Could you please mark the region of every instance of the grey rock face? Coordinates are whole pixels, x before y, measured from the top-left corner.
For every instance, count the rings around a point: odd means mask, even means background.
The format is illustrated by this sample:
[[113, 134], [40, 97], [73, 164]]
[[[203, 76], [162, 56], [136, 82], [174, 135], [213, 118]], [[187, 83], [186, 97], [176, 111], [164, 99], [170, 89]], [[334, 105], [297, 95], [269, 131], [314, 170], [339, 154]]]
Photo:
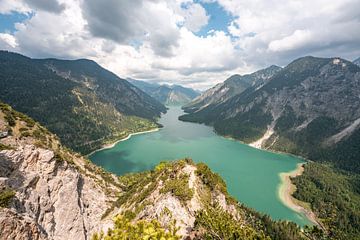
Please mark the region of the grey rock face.
[[3, 229], [1, 235], [1, 239], [27, 239], [29, 235], [34, 239], [88, 239], [94, 233], [111, 226], [111, 221], [107, 220], [101, 220], [101, 216], [105, 211], [108, 206], [109, 197], [105, 193], [103, 189], [91, 178], [83, 175], [73, 166], [66, 162], [60, 162], [54, 159], [54, 151], [38, 148], [32, 145], [24, 145], [15, 150], [0, 151], [0, 159], [3, 164], [0, 165], [0, 173], [4, 180], [0, 183], [2, 187], [6, 186], [16, 190], [16, 200], [13, 201], [9, 209], [0, 212], [0, 228]]

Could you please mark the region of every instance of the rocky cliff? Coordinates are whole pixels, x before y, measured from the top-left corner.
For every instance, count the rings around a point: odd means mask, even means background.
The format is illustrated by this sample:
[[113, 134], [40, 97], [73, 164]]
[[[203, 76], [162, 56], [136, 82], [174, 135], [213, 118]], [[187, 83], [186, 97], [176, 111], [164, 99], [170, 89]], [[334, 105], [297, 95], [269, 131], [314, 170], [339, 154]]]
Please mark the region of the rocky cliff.
[[72, 153], [61, 146], [56, 136], [51, 134], [44, 128], [29, 118], [12, 110], [9, 106], [1, 104], [0, 119], [1, 130], [9, 131], [9, 136], [0, 139], [0, 193], [11, 192], [15, 195], [5, 203], [6, 207], [0, 209], [0, 239], [87, 239], [95, 232], [106, 229], [112, 226], [111, 218], [102, 218], [103, 213], [120, 190], [116, 177], [104, 172], [90, 163], [80, 155]]

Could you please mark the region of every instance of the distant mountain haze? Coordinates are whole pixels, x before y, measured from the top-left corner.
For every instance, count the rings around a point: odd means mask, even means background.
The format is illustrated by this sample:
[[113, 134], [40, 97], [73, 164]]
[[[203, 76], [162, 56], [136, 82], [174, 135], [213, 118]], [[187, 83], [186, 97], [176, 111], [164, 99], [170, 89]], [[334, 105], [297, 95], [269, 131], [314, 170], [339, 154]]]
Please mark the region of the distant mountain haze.
[[195, 98], [200, 95], [200, 93], [190, 88], [188, 88], [178, 85], [162, 85], [154, 83], [150, 83], [143, 81], [131, 79], [128, 79], [129, 82], [142, 90], [157, 100], [166, 105], [183, 105], [188, 103]]
[[95, 62], [87, 59], [73, 60], [43, 59], [32, 59], [15, 53], [0, 51], [0, 100], [12, 105], [16, 109], [27, 114], [44, 125], [59, 136], [63, 143], [72, 149], [86, 153], [99, 147], [106, 141], [123, 137], [132, 132], [157, 126], [155, 121], [166, 108], [160, 103], [136, 87], [107, 70], [103, 68]]

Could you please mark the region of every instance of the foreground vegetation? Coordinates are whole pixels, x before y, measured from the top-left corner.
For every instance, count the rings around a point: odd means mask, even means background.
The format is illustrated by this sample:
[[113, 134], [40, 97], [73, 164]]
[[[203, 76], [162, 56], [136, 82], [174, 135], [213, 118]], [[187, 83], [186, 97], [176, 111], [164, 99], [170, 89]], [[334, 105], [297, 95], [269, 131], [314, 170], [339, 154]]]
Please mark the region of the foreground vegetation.
[[[153, 203], [146, 199], [158, 189], [160, 194], [167, 194], [169, 193], [175, 197], [185, 206], [194, 197], [194, 190], [189, 187], [189, 176], [182, 173], [182, 169], [187, 165], [191, 165], [196, 167], [195, 173], [202, 185], [197, 186], [199, 194], [203, 207], [196, 215], [196, 219], [193, 231], [197, 239], [242, 239], [246, 240], [255, 239], [298, 240], [307, 239], [304, 235], [314, 236], [315, 228], [307, 228], [304, 234], [301, 230], [295, 223], [284, 221], [273, 221], [269, 216], [261, 214], [241, 204], [228, 194], [226, 184], [218, 174], [212, 172], [208, 166], [202, 163], [195, 164], [190, 158], [173, 162], [163, 162], [156, 166], [155, 170], [129, 174], [119, 177], [119, 181], [124, 191], [113, 204], [113, 207], [106, 212], [103, 217], [105, 217], [116, 208], [120, 208], [124, 210], [121, 214], [134, 225], [138, 220], [137, 216], [146, 208], [151, 207]], [[237, 219], [228, 211], [226, 211], [215, 202], [213, 196], [219, 193], [224, 194], [227, 204], [234, 206], [234, 210], [239, 214]], [[163, 213], [171, 216], [171, 212]], [[159, 185], [160, 182], [164, 183]]]
[[0, 190], [0, 208], [4, 208], [8, 207], [8, 206], [10, 202], [13, 198], [15, 196], [15, 192], [11, 189], [5, 188], [7, 189]]
[[97, 233], [93, 235], [92, 240], [123, 240], [127, 239], [132, 240], [132, 239], [155, 240], [177, 240], [181, 238], [176, 234], [176, 229], [175, 227], [168, 229], [164, 229], [157, 220], [147, 221], [143, 220], [135, 221], [137, 222], [132, 222], [126, 217], [119, 215], [114, 220], [114, 227], [105, 234], [102, 232], [98, 234]]

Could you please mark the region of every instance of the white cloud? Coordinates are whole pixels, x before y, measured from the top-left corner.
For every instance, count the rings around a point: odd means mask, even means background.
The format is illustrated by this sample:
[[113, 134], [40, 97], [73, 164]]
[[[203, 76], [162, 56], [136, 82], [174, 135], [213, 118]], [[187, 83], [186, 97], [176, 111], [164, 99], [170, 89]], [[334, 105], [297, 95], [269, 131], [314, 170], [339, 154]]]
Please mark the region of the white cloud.
[[29, 6], [33, 8], [55, 13], [59, 13], [63, 11], [65, 9], [65, 5], [64, 4], [60, 4], [57, 0], [24, 0]]
[[249, 64], [253, 64], [261, 66], [272, 63], [285, 64], [294, 59], [306, 55], [314, 55], [326, 57], [330, 57], [334, 55], [352, 59], [360, 54], [360, 31], [355, 30], [360, 28], [360, 0], [335, 0], [330, 2], [326, 0], [306, 0], [296, 1], [278, 0], [260, 1], [244, 0], [240, 1], [222, 0], [217, 1], [236, 18], [229, 28], [230, 32], [239, 38], [238, 44], [240, 48], [244, 50], [244, 58]]
[[22, 0], [1, 0], [0, 3], [0, 14], [9, 14], [12, 12], [27, 13], [31, 11], [29, 7], [28, 8], [26, 4], [24, 4]]
[[324, 57], [337, 56], [354, 59], [360, 56], [360, 31], [360, 13], [359, 0], [335, 0], [331, 2], [323, 0], [301, 0], [293, 1], [263, 0], [259, 1], [245, 0], [240, 1], [224, 0], [216, 0], [235, 18], [228, 30], [235, 38], [222, 31], [211, 30], [206, 37], [199, 37], [195, 33], [208, 23], [210, 16], [198, 1], [188, 0], [134, 0], [130, 1], [122, 0], [54, 0], [47, 2], [43, 0], [0, 0], [0, 13], [10, 14], [15, 11], [27, 14], [32, 13], [30, 18], [17, 25], [14, 34], [0, 33], [0, 47], [36, 57], [90, 58], [123, 77], [130, 77], [160, 82], [177, 83], [204, 89], [222, 81], [232, 74], [249, 72], [273, 64], [283, 65], [298, 57], [311, 54]]
[[294, 33], [281, 39], [275, 40], [270, 42], [268, 46], [269, 46], [268, 49], [275, 52], [284, 51], [294, 50], [295, 49], [306, 46], [311, 40], [312, 39], [312, 35], [310, 31], [308, 30], [296, 30]]
[[4, 49], [11, 50], [16, 49], [16, 48], [18, 45], [16, 39], [13, 35], [5, 33], [0, 33], [0, 47]]
[[207, 15], [206, 11], [200, 4], [196, 3], [188, 2], [190, 3], [185, 4], [185, 8], [181, 8], [180, 13], [184, 18], [184, 27], [185, 27], [191, 31], [196, 32], [200, 31], [203, 26], [206, 26], [209, 20], [209, 16]]

